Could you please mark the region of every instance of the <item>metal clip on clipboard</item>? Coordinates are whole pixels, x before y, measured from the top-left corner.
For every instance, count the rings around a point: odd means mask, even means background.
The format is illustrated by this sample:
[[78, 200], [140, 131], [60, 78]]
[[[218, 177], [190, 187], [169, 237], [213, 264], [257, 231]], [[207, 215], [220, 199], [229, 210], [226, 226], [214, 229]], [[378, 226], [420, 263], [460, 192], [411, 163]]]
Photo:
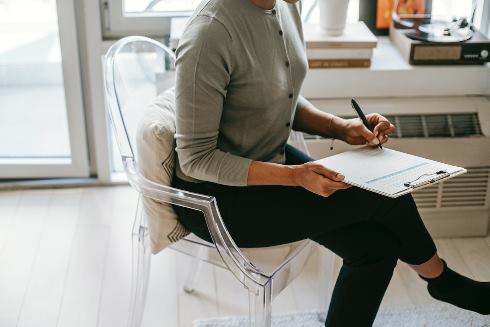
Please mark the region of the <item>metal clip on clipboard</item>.
[[[420, 176], [416, 179], [412, 181], [404, 183], [404, 186], [409, 187], [413, 189], [415, 189], [425, 185], [434, 183], [439, 180], [451, 176], [448, 172], [444, 170], [440, 170], [432, 174], [424, 174]], [[415, 182], [424, 176], [431, 176], [433, 175], [437, 175], [427, 180], [421, 181], [417, 183]]]

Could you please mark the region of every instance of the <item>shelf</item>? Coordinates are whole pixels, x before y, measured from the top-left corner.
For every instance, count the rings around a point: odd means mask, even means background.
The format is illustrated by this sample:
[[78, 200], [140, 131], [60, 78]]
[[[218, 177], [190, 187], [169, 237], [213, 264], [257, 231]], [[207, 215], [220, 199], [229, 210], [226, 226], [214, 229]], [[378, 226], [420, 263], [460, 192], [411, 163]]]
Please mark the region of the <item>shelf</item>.
[[310, 99], [356, 97], [416, 96], [475, 95], [490, 95], [490, 65], [432, 66], [413, 66], [404, 61], [397, 49], [393, 47], [388, 37], [378, 37], [378, 46], [374, 51], [371, 68], [310, 69], [303, 84], [302, 95]]

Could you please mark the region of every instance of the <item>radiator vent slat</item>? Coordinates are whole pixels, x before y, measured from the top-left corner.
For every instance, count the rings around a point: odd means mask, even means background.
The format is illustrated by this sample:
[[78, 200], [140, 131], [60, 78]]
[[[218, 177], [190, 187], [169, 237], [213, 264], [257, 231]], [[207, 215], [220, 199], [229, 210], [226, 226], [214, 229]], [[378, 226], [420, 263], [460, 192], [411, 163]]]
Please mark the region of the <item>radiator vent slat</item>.
[[448, 121], [448, 115], [427, 115], [424, 117], [426, 124], [429, 137], [447, 137], [452, 136]]
[[403, 115], [389, 116], [391, 121], [397, 121], [398, 125], [398, 130], [397, 135], [392, 136], [397, 137], [456, 137], [473, 136], [482, 135], [481, 127], [477, 113], [452, 113], [450, 114], [434, 114], [412, 115]]
[[470, 168], [467, 173], [456, 177], [445, 182], [443, 182], [442, 188], [441, 207], [445, 208], [452, 207], [481, 207], [486, 205], [488, 196], [489, 177], [490, 173], [490, 167], [480, 167], [476, 168]]
[[[419, 208], [467, 208], [474, 207], [479, 208], [487, 206], [490, 202], [488, 199], [490, 195], [488, 192], [490, 180], [490, 167], [476, 167], [474, 168], [469, 168], [467, 173], [453, 178], [441, 183], [441, 186], [437, 185], [422, 189], [413, 193], [414, 198]], [[437, 202], [440, 198], [440, 203]]]
[[[418, 137], [422, 138], [437, 137], [462, 137], [481, 136], [483, 135], [480, 124], [478, 113], [452, 113], [448, 114], [429, 114], [407, 115], [386, 115], [386, 118], [395, 124], [398, 131], [390, 136], [394, 138], [405, 138]], [[320, 137], [305, 134], [305, 139], [319, 139]], [[342, 116], [345, 118], [352, 118], [355, 116]]]
[[425, 136], [423, 123], [422, 118], [423, 117], [419, 115], [417, 116], [399, 116], [398, 121], [399, 125], [398, 126], [399, 131], [397, 136], [402, 137], [423, 137]]
[[427, 187], [413, 193], [413, 196], [418, 208], [436, 208], [437, 206], [438, 192], [438, 185], [434, 185], [434, 186]]

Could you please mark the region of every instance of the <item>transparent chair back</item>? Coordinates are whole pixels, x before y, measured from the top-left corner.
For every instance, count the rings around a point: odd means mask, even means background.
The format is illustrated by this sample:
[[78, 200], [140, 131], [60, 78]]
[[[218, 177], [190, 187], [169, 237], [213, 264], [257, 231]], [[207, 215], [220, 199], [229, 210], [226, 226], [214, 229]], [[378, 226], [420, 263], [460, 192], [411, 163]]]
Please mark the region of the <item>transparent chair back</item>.
[[[184, 191], [150, 181], [138, 172], [138, 163], [136, 159], [136, 128], [142, 114], [156, 96], [174, 85], [175, 77], [175, 57], [173, 52], [158, 42], [144, 37], [135, 36], [124, 38], [115, 43], [107, 52], [104, 64], [104, 80], [106, 104], [111, 120], [111, 124], [118, 146], [124, 170], [132, 187], [143, 196], [162, 202], [194, 209], [202, 212], [213, 240], [212, 244], [200, 239], [192, 234], [180, 241], [173, 244], [171, 248], [229, 270], [235, 277], [250, 292], [250, 326], [271, 326], [271, 302], [300, 272], [311, 252], [314, 242], [307, 240], [285, 245], [282, 258], [266, 258], [260, 263], [254, 259], [254, 253], [263, 258], [268, 249], [243, 250], [237, 247], [223, 222], [215, 198], [208, 196]], [[140, 326], [143, 315], [149, 276], [151, 257], [148, 227], [139, 205], [133, 228], [133, 274], [130, 312], [128, 326]], [[192, 267], [186, 289], [191, 292], [193, 288], [192, 282], [198, 278], [198, 269]], [[321, 309], [326, 310], [330, 285], [326, 285], [321, 294]], [[302, 136], [297, 134], [290, 138], [295, 145], [306, 151]], [[329, 279], [326, 275], [323, 285]]]

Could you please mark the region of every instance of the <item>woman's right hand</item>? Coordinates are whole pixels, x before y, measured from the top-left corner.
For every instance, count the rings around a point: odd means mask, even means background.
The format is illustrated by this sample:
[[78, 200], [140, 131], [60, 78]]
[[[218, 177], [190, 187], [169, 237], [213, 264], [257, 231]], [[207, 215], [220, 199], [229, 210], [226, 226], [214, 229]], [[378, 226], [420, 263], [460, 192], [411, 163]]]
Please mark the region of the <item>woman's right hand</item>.
[[328, 197], [338, 190], [347, 189], [352, 186], [343, 182], [344, 176], [319, 164], [313, 162], [309, 162], [301, 165], [293, 166], [293, 173], [295, 184], [323, 197]]

